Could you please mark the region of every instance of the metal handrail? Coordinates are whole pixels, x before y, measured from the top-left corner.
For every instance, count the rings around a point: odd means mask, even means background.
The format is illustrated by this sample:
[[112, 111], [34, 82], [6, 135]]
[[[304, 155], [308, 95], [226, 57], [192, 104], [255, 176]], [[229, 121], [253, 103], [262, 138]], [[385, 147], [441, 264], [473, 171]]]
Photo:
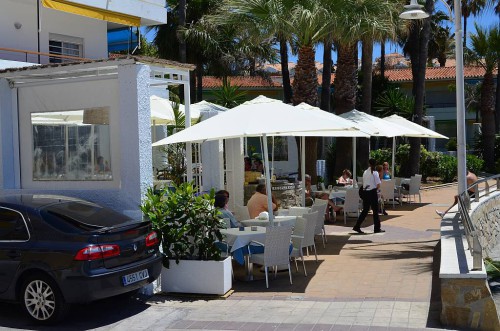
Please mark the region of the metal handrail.
[[25, 54], [26, 60], [27, 63], [28, 59], [28, 55], [39, 55], [47, 57], [57, 58], [62, 60], [85, 61], [90, 61], [90, 59], [86, 58], [79, 57], [66, 55], [62, 55], [49, 53], [39, 52], [34, 51], [17, 49], [11, 48], [0, 47], [0, 51], [8, 52]]
[[[472, 270], [481, 270], [483, 265], [482, 252], [482, 248], [479, 239], [480, 233], [475, 228], [470, 217], [471, 200], [469, 194], [469, 190], [473, 189], [474, 193], [474, 201], [479, 203], [480, 197], [487, 197], [493, 192], [500, 191], [500, 174], [498, 174], [490, 177], [481, 179], [469, 186], [468, 186], [466, 190], [458, 195], [458, 208], [464, 228], [465, 234], [473, 259], [473, 266]], [[488, 182], [493, 180], [496, 180], [496, 187], [491, 190]], [[483, 191], [479, 189], [479, 185], [484, 183], [485, 187]]]

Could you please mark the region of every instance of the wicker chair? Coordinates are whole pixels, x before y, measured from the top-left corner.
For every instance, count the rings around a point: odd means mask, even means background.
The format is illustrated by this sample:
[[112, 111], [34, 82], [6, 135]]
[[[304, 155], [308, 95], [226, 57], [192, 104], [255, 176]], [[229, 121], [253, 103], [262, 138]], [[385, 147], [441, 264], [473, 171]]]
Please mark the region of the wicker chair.
[[358, 188], [351, 188], [346, 190], [346, 194], [343, 207], [344, 219], [344, 224], [346, 224], [346, 220], [348, 216], [348, 213], [356, 213], [357, 217], [359, 217], [360, 211], [360, 201], [359, 192]]
[[290, 243], [292, 231], [292, 227], [282, 226], [276, 227], [267, 227], [266, 232], [265, 244], [254, 241], [250, 243], [264, 246], [264, 253], [260, 254], [252, 254], [250, 257], [250, 262], [264, 266], [266, 281], [266, 288], [269, 288], [268, 275], [268, 267], [274, 267], [275, 277], [276, 279], [277, 266], [284, 265], [288, 265], [288, 268], [290, 280], [290, 284], [292, 284], [292, 276], [290, 266]]
[[403, 188], [401, 189], [401, 193], [402, 195], [406, 195], [408, 204], [410, 201], [410, 196], [416, 197], [414, 196], [418, 195], [419, 197], [419, 203], [421, 203], [421, 197], [420, 190], [422, 175], [418, 174], [411, 176], [409, 184], [409, 189], [407, 190]]
[[310, 207], [304, 207], [292, 206], [294, 207], [290, 207], [289, 210], [288, 215], [291, 216], [301, 216], [304, 214], [309, 213], [310, 209]]
[[316, 205], [311, 206], [311, 213], [315, 212], [319, 212], [318, 213], [315, 225], [315, 229], [314, 234], [317, 235], [321, 236], [323, 244], [324, 249], [326, 247], [324, 243], [327, 243], [326, 234], [324, 223], [325, 216], [324, 216], [327, 210], [328, 206], [328, 204], [320, 204]]
[[250, 215], [247, 206], [236, 205], [235, 208], [235, 215], [238, 221], [246, 220], [250, 219]]
[[304, 275], [307, 276], [303, 252], [303, 248], [313, 247], [316, 259], [318, 262], [316, 248], [314, 240], [314, 231], [318, 212], [314, 212], [312, 213], [305, 214], [301, 217], [297, 217], [293, 232], [292, 239], [293, 248], [290, 256], [294, 258], [297, 272], [298, 271], [297, 258], [299, 257], [301, 258], [304, 270]]
[[384, 180], [381, 182], [380, 189], [380, 193], [384, 201], [392, 201], [393, 210], [394, 208], [396, 203], [395, 198], [396, 200], [395, 193], [395, 179], [392, 179], [388, 180]]

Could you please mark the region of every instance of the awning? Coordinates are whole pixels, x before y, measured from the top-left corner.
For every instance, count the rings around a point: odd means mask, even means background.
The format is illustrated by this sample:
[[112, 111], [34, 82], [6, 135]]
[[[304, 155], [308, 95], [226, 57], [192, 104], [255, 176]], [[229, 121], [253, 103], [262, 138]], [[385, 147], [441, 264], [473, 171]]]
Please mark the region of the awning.
[[63, 0], [41, 0], [44, 7], [78, 15], [120, 24], [130, 26], [140, 26], [141, 22], [139, 17], [129, 15], [98, 8], [75, 3]]

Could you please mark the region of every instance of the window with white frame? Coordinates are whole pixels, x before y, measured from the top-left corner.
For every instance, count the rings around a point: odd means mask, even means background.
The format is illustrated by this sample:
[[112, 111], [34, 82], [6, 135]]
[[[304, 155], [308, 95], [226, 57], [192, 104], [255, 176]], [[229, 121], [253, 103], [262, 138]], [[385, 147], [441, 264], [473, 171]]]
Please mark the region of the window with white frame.
[[31, 122], [33, 134], [33, 147], [32, 151], [33, 169], [32, 181], [109, 181], [113, 180], [111, 164], [110, 132], [109, 127], [109, 108], [104, 107], [79, 110], [31, 113]]
[[[62, 35], [58, 34], [50, 33], [49, 36], [49, 54], [77, 57], [83, 57], [83, 38]], [[54, 56], [49, 58], [49, 63], [75, 62], [71, 59], [62, 58]]]

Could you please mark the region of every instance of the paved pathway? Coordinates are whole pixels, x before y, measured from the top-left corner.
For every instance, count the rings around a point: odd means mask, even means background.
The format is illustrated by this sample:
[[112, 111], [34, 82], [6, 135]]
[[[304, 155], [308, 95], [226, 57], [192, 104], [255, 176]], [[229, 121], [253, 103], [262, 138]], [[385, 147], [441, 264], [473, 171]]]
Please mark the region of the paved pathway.
[[[440, 307], [438, 274], [439, 266], [439, 234], [440, 218], [435, 214], [434, 209], [445, 209], [453, 199], [457, 187], [446, 188], [422, 191], [422, 203], [404, 204], [395, 208], [386, 208], [390, 216], [382, 216], [382, 227], [387, 233], [358, 235], [350, 231], [356, 220], [350, 217], [345, 226], [341, 216], [334, 225], [327, 225], [328, 242], [325, 249], [318, 243], [319, 264], [315, 262], [313, 255], [307, 258], [308, 277], [304, 277], [299, 263], [299, 272], [293, 271], [293, 285], [289, 284], [287, 273], [279, 273], [277, 279], [270, 278], [269, 290], [265, 288], [264, 274], [255, 269], [256, 280], [252, 282], [241, 281], [243, 270], [237, 265], [235, 269], [236, 279], [233, 285], [234, 293], [225, 300], [208, 300], [197, 297], [186, 298], [158, 295], [143, 301], [125, 302], [112, 299], [89, 306], [75, 307], [69, 319], [60, 328], [108, 330], [181, 330], [189, 329], [226, 330], [417, 330], [441, 328], [439, 320]], [[0, 327], [30, 328], [18, 323], [4, 323], [10, 316], [0, 313]], [[363, 231], [373, 232], [371, 215], [363, 223]]]

